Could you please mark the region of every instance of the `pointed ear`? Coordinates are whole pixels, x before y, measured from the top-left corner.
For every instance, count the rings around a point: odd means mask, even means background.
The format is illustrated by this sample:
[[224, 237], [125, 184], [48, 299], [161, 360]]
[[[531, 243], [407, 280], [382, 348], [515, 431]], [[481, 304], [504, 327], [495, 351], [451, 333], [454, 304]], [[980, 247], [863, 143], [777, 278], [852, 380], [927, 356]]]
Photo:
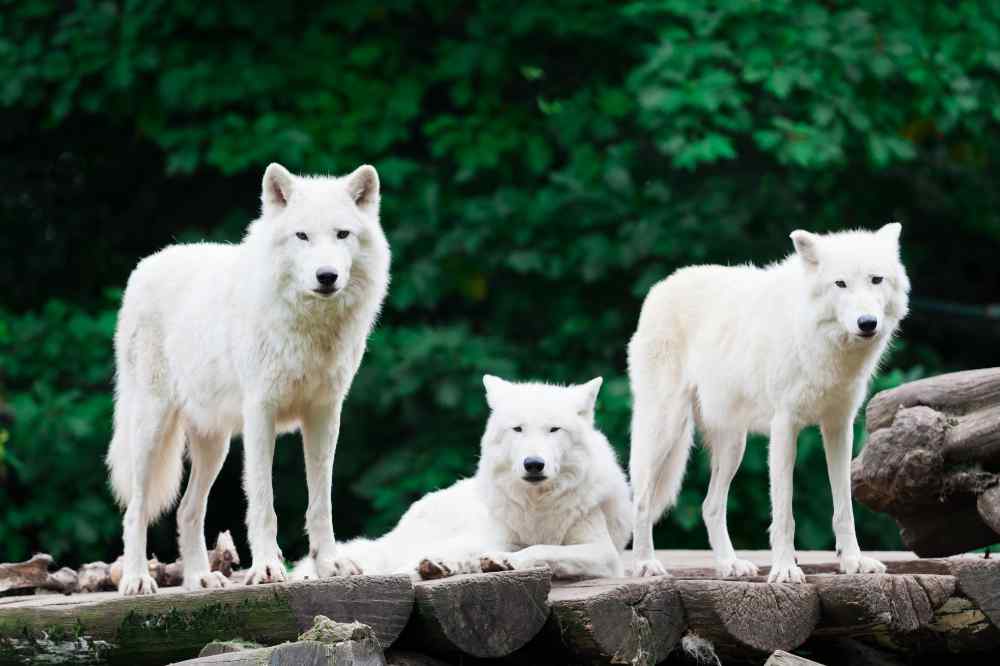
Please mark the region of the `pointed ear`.
[[359, 208], [364, 211], [375, 211], [379, 208], [380, 194], [380, 184], [377, 172], [373, 166], [365, 164], [359, 167], [347, 177], [346, 186], [349, 194]]
[[496, 409], [502, 395], [510, 383], [498, 377], [488, 374], [483, 376], [483, 383], [486, 390], [486, 400], [491, 409]]
[[578, 395], [578, 412], [581, 416], [593, 418], [596, 406], [596, 402], [598, 394], [603, 382], [603, 377], [597, 377], [584, 384], [574, 387]]
[[294, 176], [284, 167], [277, 163], [270, 163], [264, 174], [262, 186], [262, 200], [264, 212], [276, 212], [286, 207], [294, 189]]
[[902, 225], [896, 221], [892, 223], [889, 223], [880, 228], [876, 233], [877, 236], [889, 240], [894, 243], [898, 244], [901, 233]]
[[819, 236], [803, 230], [795, 230], [790, 235], [797, 253], [808, 266], [817, 266], [819, 262], [819, 255], [818, 250]]

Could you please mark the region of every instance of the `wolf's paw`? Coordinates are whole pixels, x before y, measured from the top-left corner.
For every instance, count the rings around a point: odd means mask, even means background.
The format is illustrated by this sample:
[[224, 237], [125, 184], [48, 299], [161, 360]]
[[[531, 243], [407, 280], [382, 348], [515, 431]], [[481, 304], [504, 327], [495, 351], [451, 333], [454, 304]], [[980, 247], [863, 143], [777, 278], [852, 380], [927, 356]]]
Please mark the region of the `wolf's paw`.
[[459, 574], [480, 572], [479, 561], [435, 558], [424, 558], [417, 566], [415, 572], [415, 580], [433, 580]]
[[488, 553], [483, 555], [479, 559], [479, 570], [485, 573], [508, 571], [514, 570], [518, 568], [517, 564], [513, 561], [509, 554], [503, 553]]
[[362, 568], [354, 560], [344, 557], [333, 557], [331, 558], [316, 558], [315, 563], [315, 571], [319, 578], [355, 576], [363, 574]]
[[656, 559], [650, 559], [646, 560], [640, 560], [635, 563], [630, 573], [634, 577], [642, 577], [665, 576], [669, 575], [661, 562]]
[[840, 565], [841, 572], [849, 574], [862, 573], [885, 573], [886, 569], [885, 565], [879, 561], [872, 558], [861, 555], [855, 556], [845, 556], [841, 558]]
[[805, 576], [802, 570], [795, 563], [787, 564], [779, 564], [775, 563], [772, 567], [768, 576], [768, 583], [805, 583]]
[[750, 561], [739, 559], [730, 560], [719, 562], [716, 567], [718, 575], [725, 578], [734, 577], [741, 577], [756, 576], [758, 573], [758, 567]]
[[118, 588], [120, 593], [126, 596], [147, 595], [156, 593], [158, 589], [157, 584], [153, 578], [147, 574], [142, 574], [138, 575], [124, 575], [121, 580]]
[[273, 559], [260, 562], [254, 562], [248, 572], [245, 580], [247, 585], [285, 582], [287, 579], [287, 572], [282, 562], [277, 559]]
[[230, 580], [218, 571], [201, 574], [184, 575], [183, 588], [190, 591], [194, 590], [223, 588], [231, 585]]

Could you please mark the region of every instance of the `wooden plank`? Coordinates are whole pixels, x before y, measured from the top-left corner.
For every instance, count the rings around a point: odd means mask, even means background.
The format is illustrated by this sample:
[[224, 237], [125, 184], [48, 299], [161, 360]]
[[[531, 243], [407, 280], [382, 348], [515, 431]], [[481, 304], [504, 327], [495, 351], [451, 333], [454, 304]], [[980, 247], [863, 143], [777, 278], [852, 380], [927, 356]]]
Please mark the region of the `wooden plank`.
[[371, 626], [385, 645], [391, 644], [403, 629], [413, 606], [413, 587], [407, 576], [361, 576], [271, 585], [245, 586], [191, 592], [173, 591], [139, 597], [126, 597], [113, 593], [0, 599], [0, 661], [43, 655], [132, 663], [157, 663], [193, 657], [210, 641], [240, 638], [268, 645], [296, 639], [321, 614], [342, 622], [360, 621]]
[[414, 583], [415, 602], [413, 615], [398, 643], [402, 646], [435, 655], [463, 654], [481, 658], [494, 658], [506, 656], [521, 648], [541, 630], [549, 615], [550, 572], [546, 567], [514, 571], [461, 575]]

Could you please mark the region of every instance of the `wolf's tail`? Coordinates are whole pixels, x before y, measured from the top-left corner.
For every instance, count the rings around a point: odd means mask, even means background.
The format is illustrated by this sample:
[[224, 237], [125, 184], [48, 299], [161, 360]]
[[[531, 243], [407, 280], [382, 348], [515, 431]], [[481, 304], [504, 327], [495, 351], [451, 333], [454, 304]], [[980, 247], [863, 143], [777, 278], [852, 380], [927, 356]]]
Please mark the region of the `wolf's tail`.
[[[182, 429], [175, 426], [168, 429], [162, 440], [153, 444], [150, 454], [149, 475], [145, 494], [147, 519], [151, 521], [170, 508], [176, 500], [183, 472], [183, 454], [185, 439]], [[133, 462], [134, 448], [131, 441], [133, 415], [130, 410], [131, 392], [119, 380], [114, 415], [114, 432], [106, 458], [112, 489], [118, 503], [125, 509], [132, 496], [134, 483]]]

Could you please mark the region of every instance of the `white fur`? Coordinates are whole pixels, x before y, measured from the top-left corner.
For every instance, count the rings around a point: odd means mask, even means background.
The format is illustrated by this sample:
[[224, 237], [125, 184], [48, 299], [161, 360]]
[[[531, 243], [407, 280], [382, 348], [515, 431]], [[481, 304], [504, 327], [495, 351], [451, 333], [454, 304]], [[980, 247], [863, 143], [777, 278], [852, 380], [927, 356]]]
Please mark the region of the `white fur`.
[[[652, 288], [642, 308], [638, 328], [629, 345], [629, 370], [634, 401], [630, 469], [634, 495], [636, 574], [663, 575], [664, 567], [653, 557], [652, 524], [677, 498], [695, 426], [699, 427], [712, 457], [711, 481], [703, 507], [704, 519], [720, 573], [727, 575], [755, 575], [756, 566], [736, 558], [726, 524], [726, 503], [730, 483], [743, 457], [747, 432], [768, 433], [772, 512], [771, 539], [773, 561], [771, 581], [804, 581], [795, 559], [792, 484], [796, 437], [805, 425], [821, 425], [834, 504], [833, 528], [843, 572], [884, 571], [882, 564], [861, 555], [855, 534], [849, 480], [853, 420], [866, 392], [866, 386], [901, 319], [906, 315], [910, 283], [899, 259], [899, 224], [888, 224], [877, 232], [853, 231], [821, 236], [798, 230], [791, 235], [797, 251], [782, 262], [763, 269], [752, 266], [699, 266], [682, 269]], [[874, 315], [878, 321], [874, 338], [860, 338], [859, 316]], [[873, 276], [883, 277], [881, 284], [872, 284]]]
[[[600, 378], [583, 385], [564, 387], [533, 383], [516, 384], [486, 375], [487, 400], [492, 409], [481, 444], [481, 458], [476, 475], [430, 494], [413, 504], [393, 530], [376, 540], [358, 539], [339, 545], [340, 570], [346, 573], [407, 573], [417, 579], [422, 562], [431, 564], [442, 575], [482, 571], [486, 561], [505, 570], [547, 565], [557, 577], [622, 576], [621, 554], [631, 533], [629, 487], [607, 439], [594, 426], [594, 405], [601, 382]], [[543, 458], [545, 481], [526, 482], [524, 460], [529, 457]], [[297, 566], [293, 576], [307, 578], [316, 575], [308, 559]]]
[[[379, 222], [379, 181], [374, 167], [364, 165], [346, 177], [299, 177], [272, 163], [263, 177], [262, 212], [239, 245], [197, 244], [171, 246], [141, 261], [127, 282], [115, 338], [117, 371], [115, 430], [107, 457], [113, 488], [126, 510], [124, 521], [125, 564], [119, 591], [125, 594], [145, 594], [157, 590], [146, 566], [146, 525], [173, 504], [180, 484], [185, 443], [192, 464], [187, 488], [178, 510], [179, 543], [186, 587], [215, 586], [219, 581], [209, 574], [203, 527], [208, 493], [228, 452], [230, 436], [242, 432], [245, 452], [244, 484], [248, 499], [247, 526], [253, 562], [247, 580], [251, 583], [284, 580], [285, 573], [278, 543], [271, 474], [275, 434], [302, 428], [310, 502], [306, 516], [311, 553], [321, 574], [330, 575], [336, 552], [331, 519], [331, 476], [343, 401], [361, 361], [368, 336], [388, 288], [390, 253]], [[336, 273], [336, 293], [320, 294], [319, 273]]]

